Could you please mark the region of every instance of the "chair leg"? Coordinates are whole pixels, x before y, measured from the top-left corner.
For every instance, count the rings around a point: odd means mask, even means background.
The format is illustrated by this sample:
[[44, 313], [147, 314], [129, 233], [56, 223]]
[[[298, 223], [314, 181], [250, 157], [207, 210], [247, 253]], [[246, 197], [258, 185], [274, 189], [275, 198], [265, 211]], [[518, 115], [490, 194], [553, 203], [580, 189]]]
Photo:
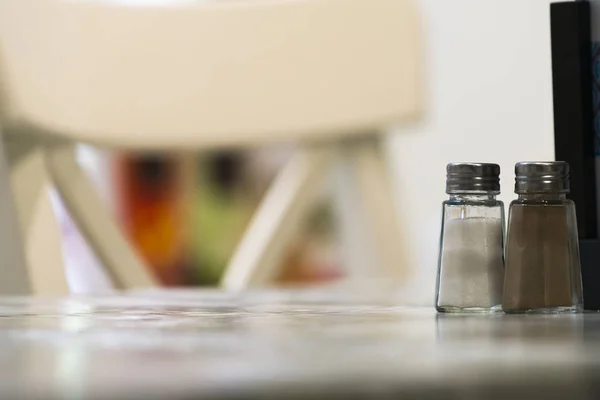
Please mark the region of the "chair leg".
[[408, 274], [410, 263], [406, 244], [408, 238], [402, 235], [399, 222], [399, 217], [389, 170], [379, 135], [374, 134], [344, 142], [340, 147], [337, 180], [336, 201], [343, 262], [347, 269], [349, 280], [380, 280], [397, 283], [403, 282]]
[[107, 271], [115, 287], [119, 289], [146, 288], [156, 286], [155, 281], [141, 259], [132, 248], [111, 214], [100, 198], [77, 162], [74, 145], [66, 143], [56, 143], [48, 144], [45, 148], [45, 154], [48, 167], [56, 186], [67, 208], [82, 234]]
[[[14, 288], [0, 288], [1, 293], [17, 292], [22, 294], [49, 295], [63, 295], [69, 293], [62, 253], [60, 229], [53, 211], [50, 197], [51, 181], [44, 162], [41, 145], [35, 137], [24, 134], [18, 136], [6, 137], [6, 152], [10, 174], [12, 191], [2, 190], [0, 195], [2, 228], [2, 236], [1, 245], [7, 247], [0, 250], [6, 269], [9, 265], [21, 271], [12, 271]], [[14, 197], [16, 216], [5, 212], [9, 206], [7, 195], [12, 192]], [[19, 234], [6, 235], [4, 230], [10, 230], [18, 219]], [[5, 176], [2, 172], [0, 179], [5, 186]], [[11, 278], [6, 282], [3, 277], [2, 284], [11, 283]], [[24, 250], [24, 255], [19, 253]], [[4, 168], [3, 162], [0, 168]]]
[[236, 290], [251, 286], [265, 285], [273, 281], [286, 249], [299, 232], [302, 221], [323, 188], [324, 171], [329, 167], [332, 157], [331, 149], [327, 147], [315, 147], [299, 150], [278, 174], [261, 203], [233, 256], [225, 272], [222, 282], [223, 288]]

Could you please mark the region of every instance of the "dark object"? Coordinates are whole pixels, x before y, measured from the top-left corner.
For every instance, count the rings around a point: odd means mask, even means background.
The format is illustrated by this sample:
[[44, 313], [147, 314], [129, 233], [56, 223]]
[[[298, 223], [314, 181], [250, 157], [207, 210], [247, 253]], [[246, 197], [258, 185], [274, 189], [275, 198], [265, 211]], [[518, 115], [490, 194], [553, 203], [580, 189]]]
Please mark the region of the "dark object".
[[597, 239], [585, 239], [580, 241], [580, 246], [581, 268], [583, 286], [584, 300], [584, 305], [585, 309], [595, 311], [600, 310], [600, 241]]
[[583, 284], [584, 304], [586, 310], [600, 310], [600, 242], [597, 230], [596, 179], [594, 153], [591, 42], [591, 28], [590, 5], [586, 0], [576, 2], [563, 2], [551, 4], [551, 26], [553, 89], [555, 137], [555, 158], [569, 163], [571, 167], [571, 192], [569, 196], [577, 205], [577, 222], [580, 241], [581, 271]]
[[243, 155], [238, 152], [219, 152], [211, 156], [209, 167], [209, 177], [228, 195], [240, 182], [242, 178], [243, 160]]
[[551, 26], [553, 89], [555, 139], [555, 156], [557, 160], [564, 160], [570, 165], [572, 190], [569, 197], [577, 204], [579, 238], [584, 239], [597, 238], [596, 184], [594, 150], [592, 85], [590, 6], [588, 2], [562, 2], [551, 4]]
[[519, 198], [511, 203], [509, 215], [506, 250], [506, 270], [502, 308], [506, 312], [576, 312], [582, 310], [583, 304], [579, 248], [576, 227], [576, 214], [574, 202], [566, 198], [569, 188], [569, 165], [564, 162], [526, 162], [515, 165], [515, 193], [519, 193]]
[[177, 178], [177, 165], [174, 159], [165, 156], [157, 155], [144, 155], [140, 156], [129, 156], [128, 163], [133, 172], [132, 183], [138, 191], [149, 197], [159, 197], [167, 193], [172, 190]]

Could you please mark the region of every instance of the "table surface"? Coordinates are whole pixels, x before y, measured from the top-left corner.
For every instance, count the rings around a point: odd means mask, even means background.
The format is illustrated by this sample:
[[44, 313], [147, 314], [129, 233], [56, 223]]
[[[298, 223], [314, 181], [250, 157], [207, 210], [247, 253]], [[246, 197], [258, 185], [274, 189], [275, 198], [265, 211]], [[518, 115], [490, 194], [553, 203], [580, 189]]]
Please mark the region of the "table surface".
[[459, 315], [437, 314], [434, 309], [399, 306], [395, 293], [323, 290], [266, 291], [239, 293], [188, 290], [184, 291], [161, 291], [58, 299], [0, 298], [0, 398], [171, 398], [415, 398], [472, 399], [487, 398], [600, 398], [600, 314], [556, 315]]

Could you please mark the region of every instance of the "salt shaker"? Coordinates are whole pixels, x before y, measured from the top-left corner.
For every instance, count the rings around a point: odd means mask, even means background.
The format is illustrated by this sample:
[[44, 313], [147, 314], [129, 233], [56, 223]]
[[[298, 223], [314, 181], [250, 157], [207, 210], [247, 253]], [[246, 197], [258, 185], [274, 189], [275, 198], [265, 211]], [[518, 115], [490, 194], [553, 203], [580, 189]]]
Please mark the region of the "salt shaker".
[[510, 204], [506, 251], [506, 274], [503, 297], [503, 311], [508, 312], [576, 312], [582, 310], [583, 303], [575, 204], [566, 198], [569, 188], [569, 165], [565, 162], [522, 162], [515, 165], [515, 191], [519, 198]]
[[500, 192], [499, 174], [501, 169], [497, 164], [477, 163], [452, 163], [447, 166], [446, 192], [450, 198], [443, 203], [442, 227], [439, 251], [436, 298], [436, 309], [440, 312], [491, 312], [500, 311], [504, 277], [503, 242], [504, 218], [504, 205], [496, 197]]

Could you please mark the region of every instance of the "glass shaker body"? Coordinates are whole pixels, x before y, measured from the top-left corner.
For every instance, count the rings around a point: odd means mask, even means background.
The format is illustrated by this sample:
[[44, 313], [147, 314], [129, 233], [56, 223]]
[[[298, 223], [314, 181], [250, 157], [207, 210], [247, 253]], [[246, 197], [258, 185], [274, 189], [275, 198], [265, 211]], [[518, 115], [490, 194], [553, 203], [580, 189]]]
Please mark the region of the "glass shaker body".
[[[474, 189], [491, 189], [461, 191], [462, 184], [449, 190], [450, 198], [443, 202], [443, 211], [439, 255], [436, 295], [436, 309], [440, 312], [491, 312], [500, 311], [504, 277], [503, 240], [504, 224], [504, 207], [501, 201], [496, 200], [496, 196], [499, 192], [499, 168], [496, 164], [495, 183], [492, 187], [483, 187]], [[447, 168], [450, 172], [451, 165]]]
[[583, 309], [583, 301], [575, 204], [565, 196], [569, 189], [568, 180], [568, 164], [559, 162], [549, 163], [519, 163], [516, 168], [517, 176], [516, 191], [520, 196], [510, 204], [506, 251], [506, 272], [503, 297], [503, 311], [508, 312], [577, 312]]
[[576, 312], [582, 310], [583, 302], [575, 204], [563, 194], [522, 194], [510, 206], [507, 237], [505, 286], [503, 300], [503, 311], [508, 312]]

